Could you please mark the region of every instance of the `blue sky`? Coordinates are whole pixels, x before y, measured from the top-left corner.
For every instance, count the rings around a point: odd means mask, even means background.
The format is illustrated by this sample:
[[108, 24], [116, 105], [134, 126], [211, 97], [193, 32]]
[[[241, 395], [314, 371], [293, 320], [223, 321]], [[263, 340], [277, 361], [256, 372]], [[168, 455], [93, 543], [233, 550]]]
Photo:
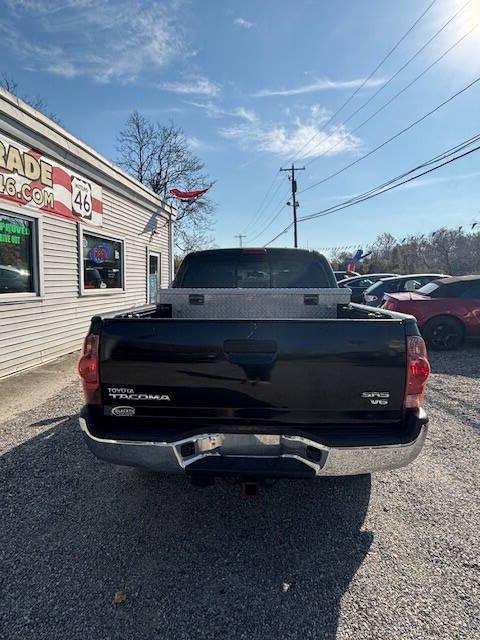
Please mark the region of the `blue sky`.
[[[344, 125], [343, 121], [377, 91], [466, 1], [439, 0], [383, 66], [329, 125], [327, 120], [372, 71], [380, 60], [428, 5], [430, 0], [404, 0], [400, 2], [341, 0], [333, 3], [322, 0], [162, 0], [1, 0], [1, 70], [16, 79], [25, 93], [42, 96], [68, 129], [109, 158], [115, 160], [115, 137], [133, 108], [160, 122], [172, 121], [182, 127], [216, 183], [210, 194], [217, 204], [215, 238], [218, 246], [236, 245], [235, 233], [247, 233], [246, 244], [263, 245], [290, 222], [291, 211], [287, 206], [261, 235], [288, 197], [287, 175], [276, 173], [301, 150], [297, 163], [309, 165], [298, 177], [300, 191], [361, 156], [456, 92], [479, 74], [480, 28], [475, 30], [424, 77], [358, 131], [353, 130], [480, 21], [480, 0], [472, 0], [462, 13], [360, 113]], [[366, 244], [385, 230], [400, 238], [411, 232], [425, 233], [442, 225], [454, 227], [480, 220], [480, 154], [475, 154], [416, 183], [337, 214], [299, 225], [300, 244], [313, 248]], [[298, 196], [301, 215], [307, 215], [377, 185], [478, 132], [480, 83], [405, 135], [337, 177]], [[276, 246], [292, 246], [291, 231], [277, 240]], [[259, 208], [274, 177], [273, 186], [263, 208]]]

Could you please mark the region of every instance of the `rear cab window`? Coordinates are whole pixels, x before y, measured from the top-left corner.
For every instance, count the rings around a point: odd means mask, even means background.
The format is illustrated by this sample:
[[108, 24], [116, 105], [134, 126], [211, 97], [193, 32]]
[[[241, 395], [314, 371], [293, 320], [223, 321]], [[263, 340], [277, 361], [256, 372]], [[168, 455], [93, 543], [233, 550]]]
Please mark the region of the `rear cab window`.
[[286, 249], [258, 250], [223, 250], [194, 253], [186, 257], [180, 268], [173, 284], [174, 287], [191, 288], [336, 288], [337, 286], [332, 270], [324, 257], [313, 252]]

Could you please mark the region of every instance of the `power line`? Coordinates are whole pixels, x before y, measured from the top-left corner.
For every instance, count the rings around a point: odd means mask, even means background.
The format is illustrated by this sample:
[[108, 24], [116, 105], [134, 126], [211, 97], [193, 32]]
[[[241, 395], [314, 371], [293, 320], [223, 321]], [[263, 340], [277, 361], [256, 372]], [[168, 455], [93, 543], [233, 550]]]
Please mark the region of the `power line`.
[[[320, 133], [327, 128], [332, 121], [349, 103], [355, 96], [367, 83], [399, 46], [428, 12], [436, 2], [438, 0], [433, 0], [424, 11], [384, 57], [371, 73], [337, 110], [329, 119], [320, 130], [313, 135], [301, 148], [295, 155], [294, 159], [298, 157], [302, 150], [309, 146], [313, 139]], [[409, 64], [441, 33], [472, 0], [467, 1], [423, 46], [372, 96], [343, 123], [347, 122], [370, 102]], [[261, 217], [263, 208], [269, 193], [279, 173], [276, 173], [274, 178], [250, 224], [249, 228], [255, 227]], [[279, 186], [271, 198], [278, 192]], [[244, 231], [246, 233], [247, 227]]]
[[[444, 52], [425, 69], [409, 83], [393, 96], [365, 120], [352, 130], [349, 134], [353, 134], [357, 132], [388, 106], [396, 99], [413, 85], [445, 57], [449, 53], [457, 46], [476, 29], [477, 29], [480, 23], [478, 23], [467, 32]], [[336, 143], [305, 165], [308, 167], [312, 162], [325, 155], [338, 146], [344, 139], [340, 139]], [[348, 168], [357, 162], [356, 161], [345, 167]], [[338, 174], [333, 174], [324, 180], [326, 180]], [[363, 160], [363, 157], [357, 160]], [[367, 156], [372, 154], [367, 154]]]
[[[243, 229], [243, 233], [245, 233], [253, 227], [257, 223], [261, 216], [261, 213], [267, 200], [267, 198], [275, 183], [277, 179], [280, 175], [279, 169], [274, 175], [274, 177], [270, 184], [261, 201], [259, 206], [254, 213], [249, 224]], [[272, 195], [272, 199], [274, 197], [278, 190], [281, 185], [281, 181], [277, 188]]]
[[331, 174], [325, 178], [310, 185], [301, 191], [299, 193], [303, 193], [335, 177], [366, 158], [372, 155], [382, 148], [419, 124], [458, 97], [467, 91], [473, 86], [480, 81], [480, 75], [476, 79], [455, 93], [431, 110], [395, 134], [367, 153], [353, 161], [341, 169]]
[[359, 198], [354, 202], [343, 206], [339, 206], [335, 211], [328, 212], [319, 212], [299, 219], [299, 221], [305, 221], [328, 215], [373, 198], [385, 193], [433, 172], [466, 156], [476, 151], [480, 150], [480, 145], [472, 149], [441, 163], [436, 166], [388, 187], [367, 196]]
[[[261, 219], [265, 217], [265, 213], [268, 209], [275, 208], [279, 203], [284, 201], [288, 193], [288, 189], [286, 190], [284, 189], [280, 198], [276, 200], [277, 204], [273, 204], [276, 196], [281, 188], [286, 186], [284, 182], [280, 181], [270, 197], [270, 202], [266, 202], [262, 212], [260, 212], [256, 219], [249, 227], [246, 231], [248, 237], [253, 233], [255, 233], [255, 228], [260, 224], [264, 224], [265, 220]], [[277, 175], [280, 176], [280, 172], [278, 169]], [[268, 213], [266, 218], [268, 220]]]
[[[371, 96], [341, 123], [342, 126], [346, 125], [351, 120], [380, 94], [400, 73], [424, 51], [427, 46], [441, 34], [444, 30], [473, 0], [468, 0], [465, 4], [436, 31], [426, 43], [421, 47]], [[374, 117], [382, 110], [397, 98], [418, 80], [454, 48], [478, 26], [478, 24], [461, 38], [421, 74], [412, 82], [407, 85], [403, 90], [399, 92], [380, 109], [378, 110], [358, 127], [351, 132], [352, 134]], [[319, 158], [324, 156], [337, 146], [342, 141], [339, 141], [333, 146], [324, 151], [309, 162], [307, 166]], [[324, 126], [319, 131], [315, 133], [307, 144], [308, 146], [312, 140], [324, 130]], [[329, 135], [324, 142], [332, 135]], [[310, 152], [315, 148], [313, 147]]]
[[[284, 182], [280, 182], [271, 197], [272, 203], [271, 208], [274, 212], [269, 222], [265, 225], [265, 221], [268, 220], [268, 216], [262, 223], [263, 227], [261, 231], [257, 233], [253, 238], [250, 238], [251, 233], [255, 233], [255, 231], [251, 231], [251, 232], [246, 235], [248, 236], [250, 245], [253, 242], [265, 232], [278, 217], [282, 210], [286, 205], [286, 200], [288, 196], [289, 188], [283, 190], [280, 197], [274, 205], [273, 202], [275, 196], [279, 190], [282, 185], [286, 186]], [[258, 222], [260, 222], [261, 215], [258, 219]], [[280, 169], [277, 174], [280, 175]], [[253, 229], [255, 226], [253, 224]]]
[[[332, 214], [378, 196], [391, 190], [413, 181], [423, 176], [433, 172], [466, 156], [480, 149], [480, 145], [446, 160], [444, 159], [452, 155], [480, 140], [480, 134], [477, 134], [471, 138], [454, 146], [412, 169], [382, 184], [352, 198], [333, 206], [310, 215], [299, 218], [298, 222], [306, 221]], [[291, 228], [292, 222], [286, 227], [264, 246], [268, 246]], [[436, 162], [436, 166], [408, 178], [407, 176]], [[445, 160], [439, 164], [438, 163], [441, 159]]]
[[364, 200], [367, 196], [374, 195], [381, 192], [391, 185], [416, 172], [423, 168], [430, 166], [448, 158], [471, 145], [480, 140], [480, 134], [477, 134], [471, 138], [462, 142], [413, 168], [377, 186], [362, 194], [353, 197], [343, 202], [339, 203], [321, 211], [316, 214], [311, 214], [302, 218], [302, 220], [312, 219], [315, 217], [322, 217], [318, 214], [325, 215], [330, 213], [334, 213], [337, 208], [340, 208], [347, 204], [355, 204]]
[[[461, 158], [466, 154], [461, 154], [452, 159], [438, 164], [438, 160], [431, 160], [421, 164], [417, 167], [370, 190], [351, 199], [328, 208], [316, 213], [300, 218], [300, 221], [306, 221], [332, 214], [347, 207], [357, 204], [407, 183], [448, 164], [452, 161]], [[398, 182], [402, 179], [420, 169], [435, 163], [437, 163], [436, 167], [412, 177]], [[470, 146], [473, 142], [469, 142], [464, 145], [460, 145], [460, 148], [449, 154], [443, 154], [444, 159], [464, 148]], [[475, 142], [480, 141], [480, 135], [474, 137]]]
[[[398, 69], [396, 73], [391, 76], [388, 81], [384, 84], [365, 102], [350, 115], [342, 124], [346, 124], [366, 106], [412, 62], [473, 0], [467, 0], [467, 2], [437, 30], [429, 40], [409, 58], [407, 62]], [[302, 150], [309, 146], [313, 139], [323, 131], [361, 89], [391, 55], [430, 9], [437, 0], [434, 0], [377, 66], [365, 80], [349, 97], [331, 117], [320, 130], [311, 137], [294, 156], [296, 159]], [[354, 133], [365, 125], [421, 78], [478, 27], [478, 23], [459, 39], [412, 81], [389, 100], [350, 133]], [[336, 176], [375, 152], [383, 145], [351, 163], [339, 171], [316, 183], [302, 190], [301, 193]], [[309, 162], [307, 166], [320, 157], [324, 156], [339, 145], [344, 140], [340, 139], [336, 143]], [[256, 234], [258, 238], [264, 232], [278, 216], [278, 213], [260, 234]], [[263, 208], [268, 192], [268, 190], [258, 211]], [[269, 191], [278, 175], [276, 174]], [[255, 227], [256, 221], [249, 227]], [[261, 217], [261, 212], [257, 219], [258, 222]], [[279, 184], [274, 195], [278, 192]]]
[[312, 136], [300, 149], [295, 155], [292, 160], [293, 162], [307, 146], [308, 147], [311, 141], [327, 128], [336, 117], [350, 102], [357, 94], [369, 81], [383, 65], [387, 61], [400, 45], [415, 28], [417, 25], [429, 11], [438, 0], [432, 0], [425, 10], [423, 12], [403, 35], [362, 83], [352, 93], [342, 104], [321, 128], [321, 129]]
[[243, 238], [247, 237], [246, 236], [242, 234], [237, 234], [235, 237], [239, 239], [239, 245], [241, 249], [243, 245]]
[[266, 232], [268, 228], [272, 225], [282, 212], [285, 209], [286, 205], [284, 202], [283, 204], [281, 204], [279, 208], [275, 210], [275, 212], [272, 218], [268, 224], [253, 238], [250, 240], [250, 244]]
[[[387, 181], [365, 193], [370, 194], [403, 178], [414, 173], [420, 169], [439, 162], [444, 159], [449, 157], [455, 153], [457, 153], [480, 139], [480, 134], [476, 134], [476, 135], [446, 150], [435, 156], [429, 160], [424, 162], [396, 177]], [[357, 196], [351, 199], [355, 200]]]

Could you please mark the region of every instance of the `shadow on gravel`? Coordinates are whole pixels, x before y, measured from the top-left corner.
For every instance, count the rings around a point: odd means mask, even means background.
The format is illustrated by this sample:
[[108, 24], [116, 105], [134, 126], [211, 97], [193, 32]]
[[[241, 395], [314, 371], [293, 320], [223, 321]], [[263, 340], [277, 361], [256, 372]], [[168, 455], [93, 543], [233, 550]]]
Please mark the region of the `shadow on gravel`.
[[58, 423], [60, 423], [72, 417], [71, 415], [61, 415], [63, 416], [53, 417], [46, 419], [39, 420], [31, 424], [30, 427], [46, 426], [56, 424], [59, 426]]
[[[102, 639], [248, 638], [335, 638], [341, 599], [370, 548], [373, 534], [361, 531], [370, 497], [370, 477], [328, 479], [315, 482], [283, 481], [253, 500], [241, 498], [239, 488], [220, 483], [211, 489], [192, 488], [184, 478], [167, 478], [100, 463], [88, 452], [73, 419], [58, 428], [53, 428], [0, 457], [0, 479], [3, 495], [1, 520], [0, 627], [8, 640]], [[113, 605], [114, 593], [125, 591], [126, 601]]]

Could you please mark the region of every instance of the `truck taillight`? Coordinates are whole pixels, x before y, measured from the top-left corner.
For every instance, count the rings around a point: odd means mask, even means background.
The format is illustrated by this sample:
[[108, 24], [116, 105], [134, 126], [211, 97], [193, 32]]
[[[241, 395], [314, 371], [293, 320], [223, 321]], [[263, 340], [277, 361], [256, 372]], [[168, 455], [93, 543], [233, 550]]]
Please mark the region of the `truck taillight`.
[[423, 400], [426, 382], [430, 373], [430, 366], [425, 343], [422, 337], [418, 336], [407, 336], [407, 379], [405, 399], [405, 408], [417, 408], [421, 406]]
[[78, 365], [78, 369], [82, 382], [86, 404], [101, 404], [100, 392], [99, 369], [99, 335], [89, 334], [85, 339], [80, 359]]

